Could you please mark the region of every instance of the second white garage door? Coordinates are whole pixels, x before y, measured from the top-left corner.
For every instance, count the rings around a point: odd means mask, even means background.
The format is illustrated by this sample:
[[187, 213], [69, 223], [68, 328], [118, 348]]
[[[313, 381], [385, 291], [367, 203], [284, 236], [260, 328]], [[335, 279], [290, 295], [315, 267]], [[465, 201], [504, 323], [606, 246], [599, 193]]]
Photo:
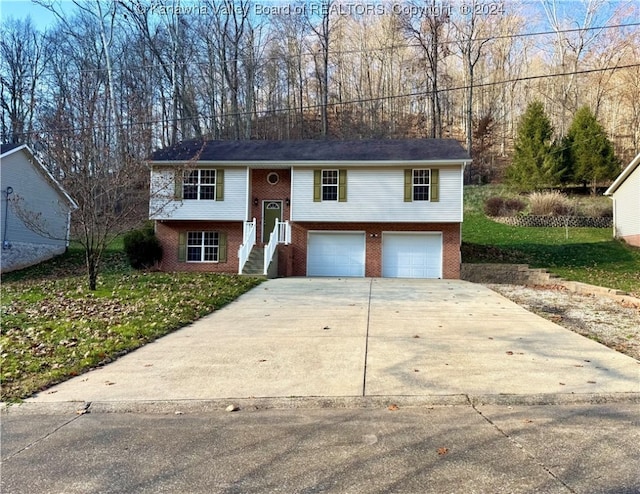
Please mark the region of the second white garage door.
[[442, 278], [442, 233], [415, 233], [383, 233], [383, 266], [382, 273], [383, 277], [400, 278]]
[[308, 237], [307, 268], [307, 276], [336, 276], [363, 277], [365, 272], [365, 232], [309, 232]]

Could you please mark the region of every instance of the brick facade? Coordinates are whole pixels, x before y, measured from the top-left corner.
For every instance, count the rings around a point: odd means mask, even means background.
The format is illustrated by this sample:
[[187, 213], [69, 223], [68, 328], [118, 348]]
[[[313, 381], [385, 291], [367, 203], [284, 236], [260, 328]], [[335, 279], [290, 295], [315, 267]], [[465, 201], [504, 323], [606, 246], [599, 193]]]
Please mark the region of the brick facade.
[[[383, 232], [441, 232], [443, 237], [443, 279], [460, 279], [460, 224], [455, 223], [431, 224], [415, 223], [410, 224], [382, 223], [373, 224], [367, 223], [292, 223], [292, 244], [287, 246], [279, 245], [278, 252], [279, 276], [306, 276], [307, 248], [308, 231], [366, 231], [366, 246], [365, 277], [380, 277], [382, 273], [382, 246]], [[239, 222], [157, 221], [156, 226], [156, 233], [163, 247], [163, 258], [159, 267], [164, 271], [185, 271], [196, 272], [237, 273], [238, 269], [237, 251], [241, 244], [243, 224]], [[227, 232], [227, 261], [218, 263], [178, 262], [178, 245], [180, 232], [201, 231], [207, 230]]]
[[[195, 221], [156, 221], [155, 231], [163, 249], [163, 256], [160, 266], [160, 270], [172, 272], [178, 271], [199, 272], [209, 272], [235, 274], [238, 272], [239, 264], [237, 253], [242, 242], [243, 222], [217, 222]], [[227, 233], [227, 262], [184, 262], [178, 261], [178, 255], [179, 233], [191, 231], [218, 231]]]
[[443, 240], [443, 279], [459, 279], [461, 259], [460, 248], [460, 223], [414, 223], [408, 224], [400, 223], [335, 223], [331, 224], [323, 223], [292, 223], [292, 243], [288, 246], [280, 246], [279, 260], [279, 276], [306, 276], [307, 248], [307, 237], [309, 231], [323, 230], [330, 231], [365, 231], [366, 244], [365, 277], [382, 277], [382, 232], [442, 232]]
[[[291, 173], [290, 169], [251, 169], [251, 218], [256, 218], [256, 241], [258, 245], [262, 244], [263, 236], [263, 207], [264, 201], [268, 201], [275, 200], [282, 201], [282, 221], [286, 221], [290, 219], [290, 206], [286, 204], [290, 200], [291, 182]], [[277, 174], [279, 180], [275, 185], [268, 182], [267, 177], [273, 173]]]
[[[382, 273], [382, 248], [383, 232], [441, 232], [443, 237], [443, 265], [442, 270], [444, 279], [458, 279], [460, 275], [460, 223], [334, 223], [307, 222], [303, 223], [292, 223], [292, 244], [287, 246], [281, 244], [278, 248], [278, 276], [306, 276], [307, 252], [307, 239], [309, 231], [366, 231], [366, 250], [365, 277], [380, 277]], [[185, 271], [198, 272], [237, 273], [239, 264], [237, 253], [242, 242], [243, 230], [243, 222], [171, 221], [157, 221], [156, 226], [156, 233], [163, 247], [163, 258], [159, 267], [165, 271]], [[256, 218], [256, 243], [263, 246], [263, 208], [266, 201], [282, 201], [282, 221], [290, 220], [290, 207], [291, 175], [290, 169], [251, 169], [250, 218]], [[178, 261], [178, 251], [179, 235], [183, 231], [225, 231], [227, 235], [227, 262], [209, 263], [185, 262]], [[277, 173], [278, 178], [277, 183], [269, 183], [268, 178], [271, 173]]]

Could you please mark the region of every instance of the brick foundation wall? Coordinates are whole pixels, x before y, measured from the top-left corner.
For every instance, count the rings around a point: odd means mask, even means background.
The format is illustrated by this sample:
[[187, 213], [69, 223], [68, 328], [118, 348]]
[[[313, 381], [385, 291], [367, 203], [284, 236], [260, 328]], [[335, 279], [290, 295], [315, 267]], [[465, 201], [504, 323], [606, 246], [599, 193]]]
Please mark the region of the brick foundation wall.
[[[237, 252], [242, 242], [243, 226], [242, 222], [216, 222], [194, 221], [157, 221], [155, 231], [163, 249], [163, 256], [160, 266], [161, 270], [170, 272], [177, 271], [225, 273], [234, 274], [238, 273], [239, 263]], [[178, 262], [178, 255], [179, 233], [190, 231], [212, 231], [227, 232], [227, 261], [214, 263], [204, 262]]]
[[[262, 225], [263, 211], [263, 201], [274, 200], [282, 201], [282, 222], [290, 219], [290, 207], [285, 203], [288, 197], [290, 200], [291, 186], [291, 171], [287, 169], [251, 169], [251, 209], [250, 218], [256, 218], [256, 242], [261, 245], [263, 237]], [[269, 173], [277, 173], [279, 177], [278, 183], [274, 184], [270, 184], [267, 180]], [[257, 201], [258, 204], [253, 204]]]
[[366, 254], [365, 277], [382, 277], [382, 231], [411, 232], [442, 232], [443, 238], [443, 279], [459, 279], [461, 258], [460, 253], [460, 223], [441, 224], [437, 223], [426, 224], [422, 223], [402, 224], [392, 223], [348, 223], [327, 225], [326, 223], [292, 223], [292, 244], [288, 246], [281, 246], [279, 256], [279, 276], [306, 276], [307, 244], [307, 235], [310, 230], [345, 231], [366, 231]]

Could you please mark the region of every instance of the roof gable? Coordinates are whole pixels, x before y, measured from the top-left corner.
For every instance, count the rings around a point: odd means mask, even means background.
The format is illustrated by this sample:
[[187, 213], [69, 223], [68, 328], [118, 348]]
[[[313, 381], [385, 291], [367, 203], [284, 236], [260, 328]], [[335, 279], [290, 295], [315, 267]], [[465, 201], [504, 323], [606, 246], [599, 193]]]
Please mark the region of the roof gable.
[[634, 171], [640, 167], [640, 152], [621, 173], [616, 179], [610, 187], [605, 191], [604, 195], [608, 196], [613, 194], [627, 179]]
[[326, 140], [272, 141], [262, 140], [226, 141], [213, 140], [209, 141], [194, 140], [182, 142], [170, 147], [156, 151], [149, 159], [154, 162], [164, 162], [187, 161], [195, 159], [199, 161], [238, 162], [317, 162], [420, 161], [457, 160], [462, 162], [470, 160], [469, 153], [455, 140], [451, 139], [375, 140], [369, 139], [352, 141]]
[[4, 144], [0, 145], [0, 158], [5, 157], [5, 155], [7, 155], [17, 151], [21, 148], [24, 147], [28, 147], [24, 144], [18, 143], [6, 143], [8, 144]]
[[[61, 185], [46, 168], [40, 160], [35, 155], [27, 145], [23, 144], [18, 144], [16, 145], [2, 145], [0, 151], [0, 159], [3, 159], [17, 152], [21, 151], [25, 156], [27, 162], [31, 163], [36, 170], [44, 176], [47, 181], [62, 197], [72, 209], [77, 209], [78, 207], [77, 203], [73, 200]], [[5, 151], [5, 146], [7, 147]]]

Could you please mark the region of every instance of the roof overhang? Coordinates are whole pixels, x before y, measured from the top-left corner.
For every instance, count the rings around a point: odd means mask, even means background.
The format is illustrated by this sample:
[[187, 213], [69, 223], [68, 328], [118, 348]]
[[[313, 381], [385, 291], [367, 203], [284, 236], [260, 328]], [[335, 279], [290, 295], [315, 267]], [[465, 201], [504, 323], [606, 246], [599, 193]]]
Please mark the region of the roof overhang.
[[204, 167], [211, 166], [235, 168], [276, 169], [332, 167], [330, 166], [356, 168], [379, 167], [387, 167], [430, 166], [436, 165], [441, 166], [467, 166], [471, 161], [471, 159], [435, 159], [431, 160], [398, 160], [334, 161], [229, 161], [225, 160], [215, 161], [208, 160], [196, 161], [184, 161], [178, 160], [164, 161], [149, 161], [150, 166], [174, 167], [183, 166]]
[[78, 205], [69, 195], [59, 182], [58, 182], [44, 165], [26, 144], [13, 148], [6, 152], [0, 155], [0, 159], [3, 159], [17, 152], [21, 151], [27, 154], [28, 159], [32, 160], [40, 173], [44, 175], [47, 181], [53, 186], [69, 205], [72, 210], [78, 209]]
[[[25, 143], [16, 147], [14, 147], [5, 152], [1, 154], [0, 155], [0, 159], [4, 158], [8, 156], [24, 149], [28, 149], [28, 147]], [[34, 154], [32, 153], [30, 152], [30, 154]]]
[[640, 164], [640, 152], [623, 171], [616, 179], [610, 187], [605, 191], [604, 196], [612, 196], [615, 192], [633, 172]]

